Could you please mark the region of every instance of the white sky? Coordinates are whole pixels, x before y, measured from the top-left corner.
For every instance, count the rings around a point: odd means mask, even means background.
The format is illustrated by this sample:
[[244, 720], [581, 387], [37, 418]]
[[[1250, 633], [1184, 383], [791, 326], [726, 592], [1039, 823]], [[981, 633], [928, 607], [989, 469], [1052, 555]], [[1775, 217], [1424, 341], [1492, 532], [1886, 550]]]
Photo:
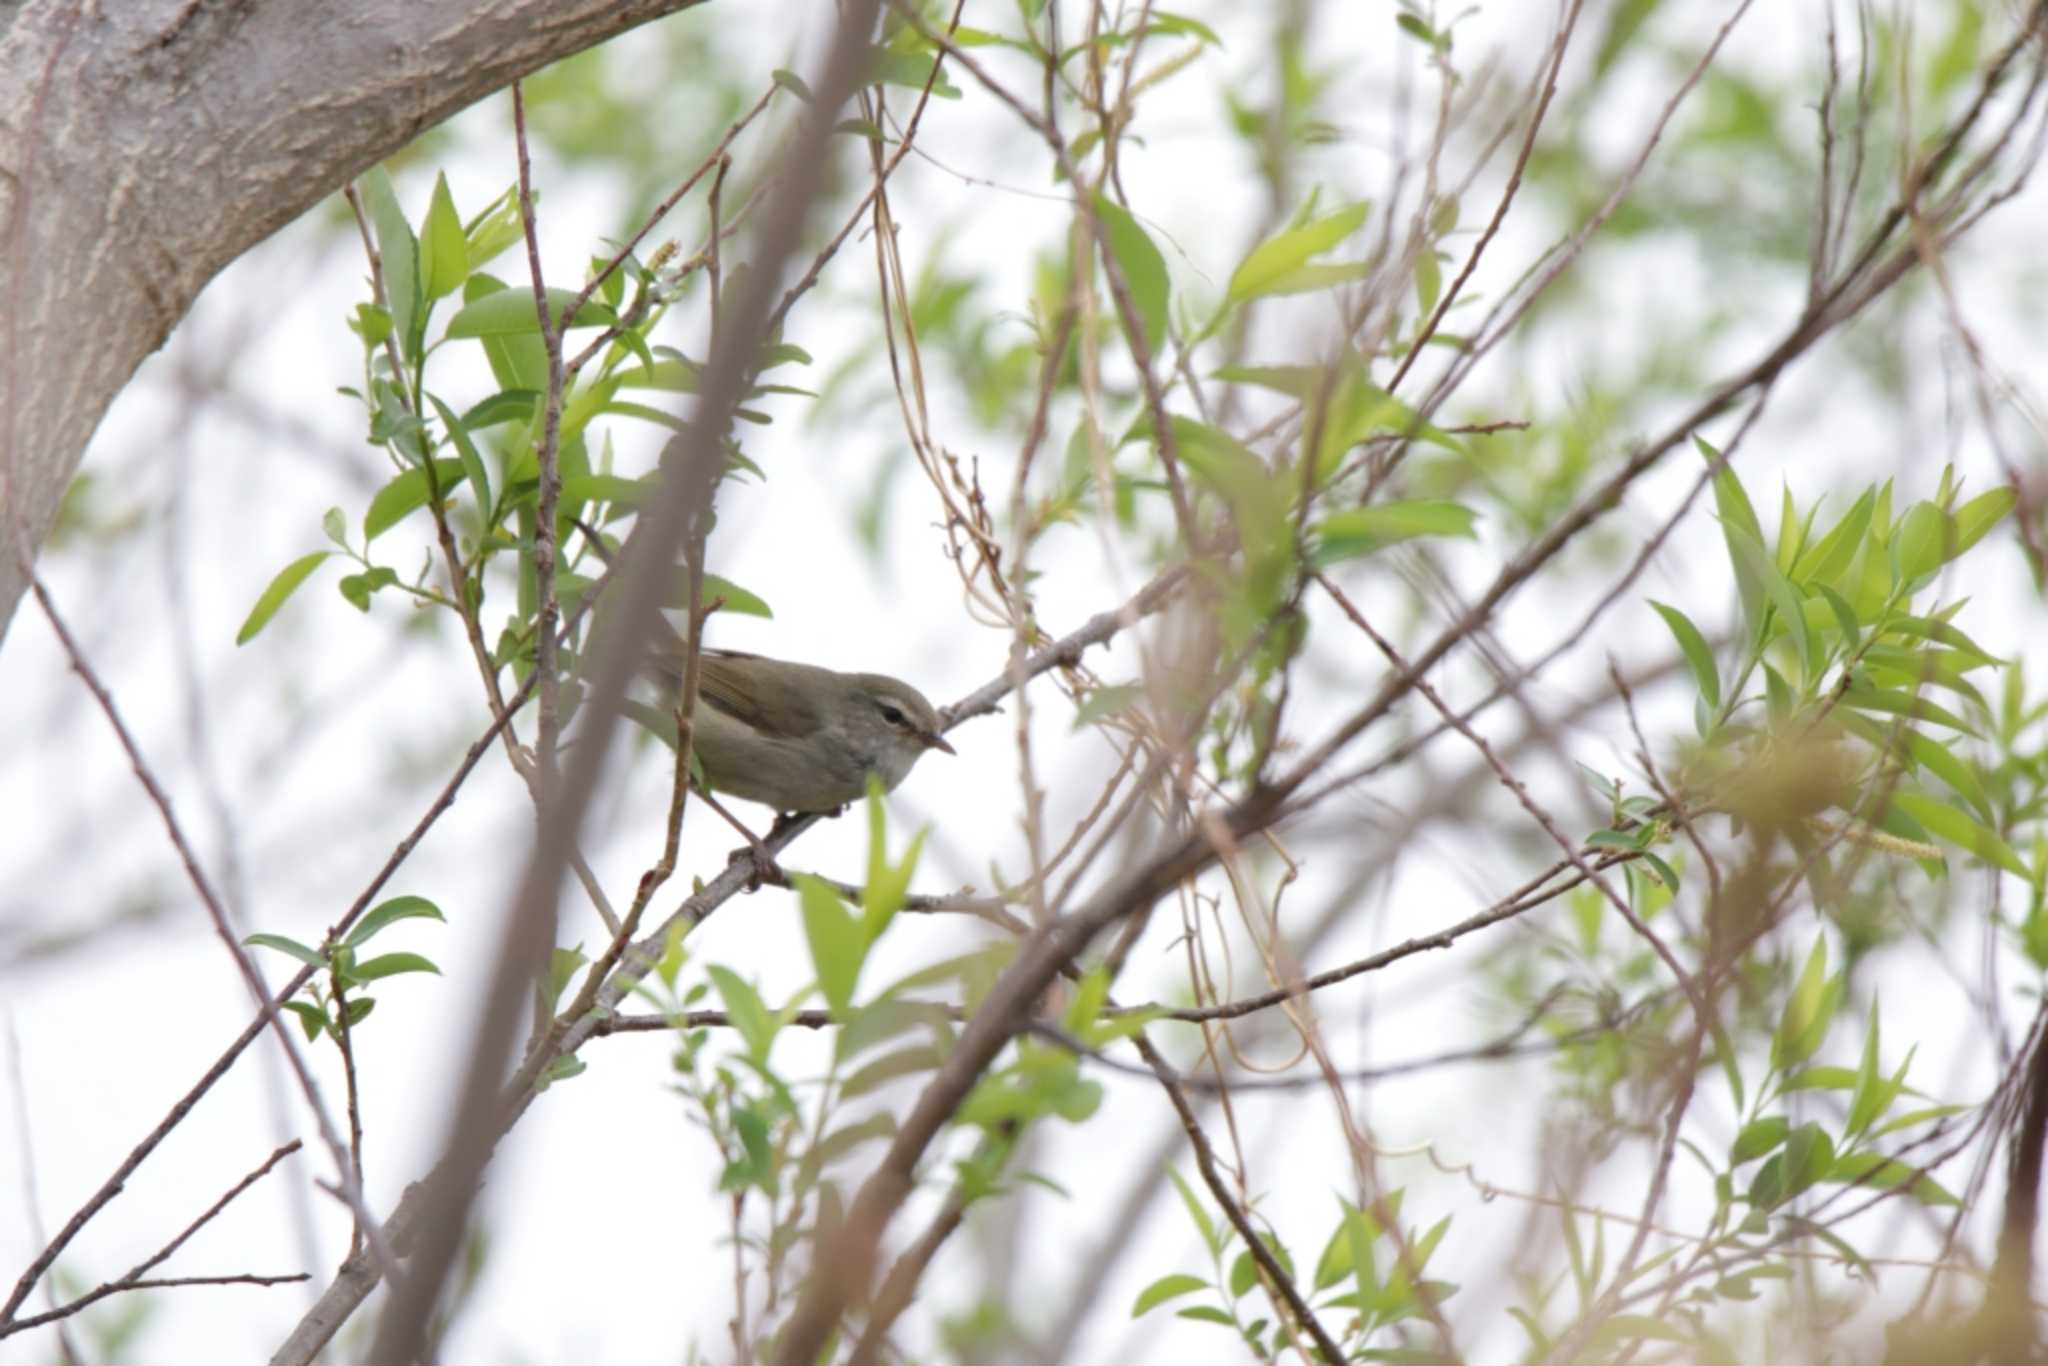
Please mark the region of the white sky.
[[[114, 505], [150, 518], [144, 532], [46, 554], [41, 567], [246, 926], [316, 939], [413, 822], [481, 721], [473, 676], [452, 630], [412, 639], [393, 597], [364, 617], [341, 601], [324, 569], [251, 647], [232, 646], [243, 613], [276, 568], [319, 544], [323, 508], [359, 509], [384, 474], [339, 386], [359, 382], [359, 354], [338, 321], [360, 295], [361, 260], [301, 222], [225, 271], [108, 417], [86, 462]], [[35, 611], [24, 607], [8, 629], [0, 676], [21, 736], [0, 763], [0, 1013], [16, 1035], [42, 1221], [58, 1226], [249, 1018], [248, 997], [210, 934], [131, 773]], [[485, 1201], [493, 1249], [479, 1304], [460, 1326], [446, 1361], [675, 1360], [682, 1339], [723, 1360], [730, 1289], [713, 1154], [666, 1085], [665, 1040], [635, 1037], [587, 1048], [590, 1071], [537, 1104], [493, 1167]], [[956, 579], [937, 553], [930, 489], [910, 473], [892, 485], [889, 556], [877, 567], [859, 549], [849, 510], [899, 436], [888, 408], [854, 430], [808, 424], [795, 402], [748, 445], [771, 479], [724, 496], [712, 567], [766, 597], [776, 618], [714, 622], [711, 643], [904, 676], [944, 702], [1000, 670], [1006, 638], [963, 624]], [[523, 792], [495, 756], [389, 890], [434, 897], [451, 923], [402, 927], [379, 944], [429, 953], [447, 975], [387, 982], [359, 1040], [373, 1205], [387, 1210], [436, 1149], [477, 992], [531, 831]], [[1949, 448], [1962, 371], [1920, 313], [1929, 367], [1879, 395], [1826, 361], [1785, 384], [1743, 467], [1770, 526], [1781, 475], [1803, 500], [1881, 464], [1921, 497], [1952, 458], [1980, 491], [1999, 478], [1979, 439]], [[1022, 312], [1030, 252], [1060, 230], [1066, 210], [1000, 109], [956, 75], [968, 99], [936, 112], [893, 189], [913, 274], [942, 226], [958, 224], [952, 260], [989, 266], [991, 296]], [[1065, 1185], [987, 1205], [926, 1284], [927, 1304], [952, 1312], [974, 1292], [969, 1245], [1018, 1222], [1017, 1311], [1051, 1314], [1166, 1115], [1147, 1084], [1103, 1074], [1107, 1112], [1079, 1133], [1050, 1124], [1028, 1165]], [[1127, 182], [1167, 247], [1178, 294], [1213, 299], [1260, 209], [1228, 192], [1242, 165], [1215, 135], [1220, 79], [1256, 62], [1239, 6], [1190, 6], [1224, 31], [1228, 48], [1161, 89]], [[1413, 1149], [1433, 1139], [1443, 1164], [1477, 1163], [1477, 1178], [1527, 1189], [1545, 1071], [1457, 1068], [1369, 1092], [1364, 1109], [1415, 1220], [1507, 1218]], [[242, 1066], [214, 1091], [76, 1245], [64, 1265], [89, 1284], [144, 1257], [277, 1144], [272, 1069]], [[1532, 396], [1546, 413], [1649, 345], [1674, 302], [1753, 310], [1759, 337], [1791, 316], [1798, 281], [1729, 277], [1667, 250], [1626, 259], [1585, 286], [1613, 296], [1613, 327], [1484, 376], [1476, 392]], [[892, 801], [892, 834], [935, 828], [917, 889], [939, 892], [1020, 869], [1013, 710], [954, 735], [961, 757], [925, 761]], [[1333, 1051], [1351, 1067], [1394, 1061], [1499, 1030], [1504, 1013], [1475, 994], [1473, 947], [1321, 1002]], [[1469, 830], [1427, 832], [1311, 965], [1326, 966], [1475, 910], [1550, 856], [1537, 845], [1496, 843], [1476, 867]], [[1331, 1143], [1327, 1097], [1244, 1100], [1238, 1117], [1272, 1216], [1311, 1260], [1349, 1175]], [[1574, 662], [1529, 691], [1549, 711], [1598, 686], [1607, 653], [1643, 661], [1666, 647], [1640, 597], [1678, 602], [1703, 623], [1727, 624], [1731, 598], [1713, 524], [1702, 511]], [[1218, 1330], [1157, 1314], [1127, 1329], [1131, 1297], [1166, 1270], [1205, 1270], [1171, 1196], [1100, 1296], [1081, 1360], [1126, 1362], [1222, 1350]], [[260, 1360], [298, 1317], [300, 1291], [219, 1288], [158, 1295], [138, 1360]], [[1967, 310], [2011, 375], [2039, 373], [2043, 276], [2025, 258], [2041, 195], [2033, 190], [1987, 229], [1983, 262], [1958, 262]], [[284, 1102], [309, 1149], [181, 1251], [166, 1274], [300, 1269], [289, 1191], [327, 1173], [295, 1096]], [[698, 960], [732, 965], [778, 1001], [810, 978], [792, 897], [770, 891], [726, 906], [691, 943]], [[1975, 929], [1947, 948], [1956, 981], [1915, 982], [1930, 1029], [1913, 1080], [1943, 1099], [1975, 1099], [1988, 1077], [1966, 1021]], [[593, 813], [591, 855], [610, 886], [627, 889], [658, 846], [663, 766], [642, 753]], [[791, 335], [817, 357], [802, 385], [871, 350], [872, 247], [853, 243]], [[1143, 580], [1085, 528], [1044, 542], [1042, 622], [1061, 634]], [[573, 277], [596, 237], [617, 230], [613, 187], [540, 158], [549, 273]], [[1078, 815], [1110, 759], [1048, 690], [1034, 719], [1054, 830]], [[1383, 6], [1341, 8], [1317, 55], [1358, 54], [1336, 105], [1370, 110], [1389, 61], [1412, 59]], [[2042, 638], [2017, 550], [1983, 552], [1970, 629], [2009, 647]], [[506, 99], [466, 113], [449, 181], [467, 214], [511, 176]], [[1733, 49], [1741, 62], [1810, 65], [1815, 21], [1807, 5], [1753, 15]], [[864, 981], [876, 984], [981, 940], [978, 929], [923, 918], [894, 932]], [[1461, 752], [1339, 802], [1361, 841], [1467, 760]], [[1521, 30], [1549, 7], [1500, 5], [1460, 27], [1460, 54], [1498, 51], [1519, 79], [1535, 49]], [[1583, 607], [1575, 587], [1518, 597], [1499, 636], [1526, 659]], [[1374, 195], [1388, 160], [1371, 121], [1324, 163], [1329, 199]], [[944, 374], [933, 386], [938, 430], [1006, 487], [1012, 449], [985, 443]], [[852, 818], [813, 831], [785, 863], [858, 878], [865, 829]], [[1607, 528], [1624, 548], [1689, 485], [1694, 469], [1674, 459]], [[1164, 911], [1119, 994], [1172, 994], [1180, 965]], [[1520, 541], [1496, 523], [1443, 559], [1463, 588], [1483, 581]], [[1345, 873], [1344, 843], [1321, 839], [1290, 907], [1307, 917]], [[1303, 701], [1308, 717], [1334, 715], [1372, 681], [1335, 657], [1311, 665], [1329, 695]], [[1617, 771], [1627, 737], [1568, 728], [1569, 757]], [[345, 1221], [315, 1192], [317, 1289], [345, 1243]], [[731, 844], [716, 825], [691, 825], [684, 873], [709, 877]], [[11, 1085], [0, 1130], [0, 1179], [21, 1190], [24, 1153]], [[1547, 239], [1533, 205], [1495, 251], [1507, 273]], [[761, 72], [791, 64], [786, 34], [726, 35]], [[0, 1220], [0, 1274], [10, 1281], [36, 1247], [25, 1220]], [[1532, 768], [1553, 808], [1589, 817], [1556, 760]], [[423, 543], [412, 524], [379, 541], [380, 558], [407, 573]], [[34, 940], [100, 930], [84, 948], [19, 957]], [[1497, 1304], [1466, 1350], [1514, 1342]], [[1683, 698], [1648, 698], [1652, 722], [1685, 728]], [[312, 1049], [331, 1106], [342, 1090], [331, 1048]], [[1649, 69], [1639, 78], [1644, 109], [1665, 98], [1672, 76]], [[221, 376], [229, 392], [183, 397], [184, 375]], [[623, 462], [647, 459], [650, 437], [619, 426]], [[399, 188], [416, 219], [430, 180], [414, 173]], [[1133, 668], [1123, 649], [1094, 663], [1111, 680]], [[673, 22], [708, 27], [729, 11], [712, 5]], [[1641, 125], [1612, 120], [1617, 158]], [[189, 728], [192, 707], [205, 710], [205, 750]], [[564, 938], [598, 942], [587, 915]], [[998, 192], [939, 170], [971, 168]], [[1679, 1200], [1701, 1193], [1683, 1166]]]

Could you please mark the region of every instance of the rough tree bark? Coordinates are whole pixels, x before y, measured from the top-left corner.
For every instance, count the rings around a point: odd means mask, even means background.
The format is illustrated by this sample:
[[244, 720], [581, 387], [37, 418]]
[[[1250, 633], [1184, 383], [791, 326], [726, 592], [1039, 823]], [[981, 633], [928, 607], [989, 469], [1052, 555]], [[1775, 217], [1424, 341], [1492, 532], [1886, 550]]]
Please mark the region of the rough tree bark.
[[146, 356], [162, 344], [204, 285], [226, 264], [419, 133], [528, 72], [700, 0], [353, 0], [24, 0], [0, 7], [0, 547], [0, 640], [26, 584], [26, 568], [51, 527], [60, 499], [100, 418]]

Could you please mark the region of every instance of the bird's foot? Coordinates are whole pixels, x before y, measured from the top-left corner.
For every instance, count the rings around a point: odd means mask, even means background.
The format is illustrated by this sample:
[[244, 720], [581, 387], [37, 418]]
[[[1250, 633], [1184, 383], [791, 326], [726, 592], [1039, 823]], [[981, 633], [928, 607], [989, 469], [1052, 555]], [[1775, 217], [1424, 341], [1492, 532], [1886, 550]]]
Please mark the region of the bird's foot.
[[766, 845], [750, 835], [748, 845], [733, 851], [729, 859], [729, 865], [744, 863], [749, 865], [749, 876], [745, 890], [751, 893], [766, 885], [785, 887], [789, 885], [787, 877]]

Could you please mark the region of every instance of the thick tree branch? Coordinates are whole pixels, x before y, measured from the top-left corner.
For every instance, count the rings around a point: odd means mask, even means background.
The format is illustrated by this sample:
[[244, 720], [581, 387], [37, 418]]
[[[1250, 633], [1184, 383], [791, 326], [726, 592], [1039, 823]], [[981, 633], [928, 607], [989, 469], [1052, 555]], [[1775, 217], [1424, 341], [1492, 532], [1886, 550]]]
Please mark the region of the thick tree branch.
[[[40, 546], [100, 416], [146, 355], [160, 346], [207, 282], [231, 261], [417, 135], [522, 75], [699, 0], [513, 0], [422, 5], [406, 0], [272, 0], [252, 5], [87, 4], [84, 0], [25, 0], [0, 15], [0, 371], [0, 522], [20, 524], [30, 546]], [[0, 557], [0, 633], [27, 583], [11, 556]], [[54, 344], [91, 318], [92, 345]]]

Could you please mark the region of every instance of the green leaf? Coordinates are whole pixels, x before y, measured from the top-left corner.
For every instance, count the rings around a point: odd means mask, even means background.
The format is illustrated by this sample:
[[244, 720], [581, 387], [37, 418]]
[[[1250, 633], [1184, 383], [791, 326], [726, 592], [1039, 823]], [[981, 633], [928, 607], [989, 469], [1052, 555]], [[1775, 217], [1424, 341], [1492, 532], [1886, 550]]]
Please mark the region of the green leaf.
[[308, 1043], [313, 1041], [330, 1028], [328, 1018], [323, 1010], [307, 1002], [289, 1001], [283, 1003], [283, 1008], [293, 1013], [298, 1019]]
[[1973, 1107], [1965, 1105], [1938, 1105], [1917, 1110], [1895, 1117], [1874, 1130], [1872, 1137], [1883, 1137], [1901, 1130], [1970, 1111]]
[[1913, 760], [1937, 776], [1953, 790], [1971, 804], [1980, 817], [1989, 817], [1992, 813], [1990, 800], [1974, 769], [1947, 746], [1911, 728], [1904, 728], [1901, 738]]
[[1701, 695], [1710, 709], [1719, 709], [1721, 697], [1717, 669], [1711, 650], [1703, 636], [1681, 610], [1653, 601], [1649, 604], [1659, 613], [1675, 638], [1694, 676]]
[[1943, 512], [1931, 502], [1923, 500], [1914, 504], [1903, 516], [1890, 541], [1890, 551], [1897, 581], [1910, 589], [1933, 575], [1948, 556], [1949, 524]]
[[1773, 559], [1780, 572], [1789, 575], [1803, 548], [1807, 528], [1799, 520], [1788, 482], [1781, 488], [1781, 510], [1777, 541]]
[[1763, 614], [1764, 589], [1752, 559], [1737, 551], [1735, 531], [1746, 532], [1761, 554], [1762, 533], [1755, 512], [1731, 465], [1724, 461], [1718, 449], [1696, 436], [1695, 446], [1710, 463], [1720, 463], [1712, 479], [1718, 515], [1723, 526], [1746, 625], [1753, 637], [1759, 627]]
[[1103, 249], [1114, 262], [1127, 285], [1143, 329], [1143, 343], [1148, 354], [1156, 358], [1164, 344], [1170, 293], [1170, 281], [1165, 260], [1145, 230], [1128, 211], [1097, 191], [1093, 204], [1103, 228]]
[[[1241, 1297], [1257, 1283], [1258, 1265], [1252, 1253], [1248, 1250], [1243, 1252], [1234, 1260], [1230, 1276], [1230, 1289], [1233, 1297]], [[1285, 1246], [1272, 1234], [1263, 1232], [1258, 1235], [1281, 1268], [1282, 1273], [1289, 1279], [1293, 1278], [1292, 1259]]]
[[1286, 552], [1290, 534], [1286, 491], [1267, 464], [1228, 432], [1178, 415], [1170, 420], [1180, 459], [1196, 477], [1223, 497], [1230, 507], [1248, 561], [1244, 578], [1251, 583], [1271, 577], [1277, 558]]
[[1731, 1146], [1730, 1166], [1738, 1166], [1763, 1156], [1777, 1148], [1782, 1143], [1790, 1128], [1788, 1121], [1781, 1116], [1764, 1116], [1744, 1125]]
[[1062, 1015], [1062, 1028], [1090, 1043], [1096, 1042], [1090, 1036], [1108, 996], [1110, 983], [1107, 965], [1098, 964], [1083, 975]]
[[1810, 1123], [1795, 1128], [1787, 1137], [1781, 1155], [1784, 1162], [1780, 1200], [1797, 1195], [1826, 1177], [1835, 1162], [1835, 1149], [1831, 1138], [1818, 1124]]
[[1823, 1040], [1828, 1023], [1827, 1001], [1826, 940], [1817, 937], [1773, 1038], [1771, 1063], [1781, 1070], [1786, 1070], [1810, 1057]]
[[1417, 500], [1378, 504], [1331, 513], [1316, 524], [1316, 546], [1312, 559], [1319, 568], [1369, 554], [1393, 544], [1424, 536], [1446, 536], [1475, 539], [1475, 512], [1457, 503], [1443, 500]]
[[1380, 1284], [1371, 1249], [1379, 1234], [1376, 1220], [1349, 1202], [1340, 1198], [1343, 1224], [1350, 1251], [1350, 1266], [1361, 1308], [1374, 1304], [1380, 1297]]
[[440, 970], [433, 962], [418, 954], [407, 952], [394, 952], [376, 957], [356, 964], [343, 974], [347, 981], [361, 983], [401, 974], [423, 972], [438, 975]]
[[1362, 363], [1349, 356], [1340, 361], [1341, 375], [1331, 384], [1326, 367], [1294, 365], [1232, 365], [1220, 367], [1213, 373], [1217, 379], [1250, 384], [1280, 392], [1308, 405], [1327, 404], [1320, 415], [1312, 411], [1303, 427], [1304, 441], [1316, 426], [1322, 427], [1315, 465], [1318, 480], [1327, 478], [1336, 469], [1340, 456], [1375, 434], [1395, 434], [1431, 442], [1464, 459], [1467, 453], [1457, 440], [1435, 425], [1421, 421], [1413, 408], [1370, 382]]
[[1266, 282], [1260, 292], [1262, 298], [1320, 292], [1369, 276], [1374, 270], [1373, 263], [1365, 261], [1352, 262], [1314, 263], [1302, 265], [1281, 273]]
[[886, 145], [890, 140], [872, 120], [857, 118], [847, 118], [839, 121], [834, 127], [834, 133], [846, 133], [859, 136], [879, 145]]
[[1660, 1341], [1687, 1344], [1695, 1342], [1693, 1336], [1652, 1315], [1617, 1313], [1602, 1320], [1591, 1341], [1601, 1358], [1612, 1356], [1610, 1349], [1626, 1344], [1647, 1341]]
[[1858, 1076], [1854, 1069], [1838, 1066], [1821, 1065], [1805, 1068], [1786, 1078], [1779, 1089], [1784, 1092], [1816, 1091], [1821, 1090], [1854, 1091]]
[[1853, 608], [1839, 593], [1825, 584], [1816, 581], [1811, 586], [1824, 601], [1832, 613], [1850, 651], [1856, 650], [1861, 642], [1861, 627]]
[[291, 595], [332, 552], [323, 550], [307, 554], [285, 566], [264, 589], [238, 631], [235, 642], [239, 647], [252, 639], [263, 629]]
[[1817, 673], [1818, 649], [1798, 591], [1778, 568], [1759, 538], [1747, 530], [1724, 522], [1724, 537], [1736, 565], [1739, 584], [1743, 579], [1759, 589], [1794, 642], [1806, 679], [1811, 680]]
[[788, 91], [804, 102], [809, 103], [813, 98], [812, 93], [806, 82], [796, 73], [787, 69], [778, 68], [772, 74], [771, 79], [775, 85]]
[[2001, 487], [1982, 494], [1957, 510], [1954, 515], [1955, 538], [1952, 557], [1958, 557], [1973, 546], [2015, 507], [2018, 494], [2010, 487]]
[[1233, 1261], [1229, 1277], [1229, 1292], [1232, 1298], [1241, 1298], [1257, 1284], [1257, 1262], [1248, 1250], [1240, 1253]]
[[1207, 25], [1192, 18], [1160, 10], [1155, 10], [1150, 13], [1149, 28], [1153, 34], [1168, 36], [1183, 36], [1195, 38], [1200, 42], [1212, 46], [1221, 46], [1221, 41], [1215, 31]]
[[426, 396], [441, 418], [446, 436], [456, 448], [462, 470], [469, 482], [477, 502], [480, 516], [487, 524], [494, 520], [495, 509], [487, 469], [471, 436], [464, 424], [441, 399], [430, 393]]
[[1318, 1259], [1313, 1281], [1313, 1289], [1319, 1293], [1336, 1284], [1352, 1273], [1353, 1266], [1352, 1251], [1347, 1220], [1339, 1218]]
[[1176, 1310], [1176, 1317], [1196, 1321], [1212, 1323], [1235, 1328], [1235, 1321], [1223, 1310], [1210, 1306], [1195, 1306]]
[[[540, 324], [532, 290], [521, 288], [499, 288], [467, 302], [449, 321], [445, 334], [451, 339], [503, 337], [539, 334]], [[611, 325], [617, 320], [613, 310], [592, 298], [568, 320], [567, 328]], [[577, 297], [577, 291], [550, 288], [547, 292], [550, 319], [560, 319]]]
[[[1947, 621], [1900, 613], [1885, 616], [1880, 635], [1906, 635], [1933, 640], [1989, 664], [2003, 665], [2005, 661], [1985, 650], [1966, 634]], [[1946, 612], [1961, 604], [1953, 604]]]
[[720, 598], [719, 610], [763, 618], [772, 618], [773, 614], [768, 604], [758, 596], [723, 577], [707, 573], [702, 575], [701, 598], [707, 604]]
[[1910, 1186], [1910, 1193], [1923, 1203], [1935, 1206], [1954, 1206], [1959, 1203], [1954, 1196], [1931, 1177], [1922, 1175], [1907, 1164], [1874, 1152], [1863, 1151], [1843, 1154], [1833, 1162], [1823, 1179], [1878, 1189], [1893, 1189]]
[[945, 1055], [932, 1043], [916, 1043], [879, 1055], [845, 1078], [839, 1086], [839, 1098], [846, 1101], [866, 1094], [891, 1081], [932, 1071], [943, 1063]]
[[1977, 735], [1976, 729], [1960, 717], [1924, 697], [1918, 697], [1901, 690], [1869, 687], [1852, 687], [1841, 694], [1842, 704], [1860, 711], [1874, 712], [1932, 722], [1969, 735]]
[[1097, 687], [1084, 698], [1076, 711], [1072, 726], [1075, 731], [1126, 711], [1144, 697], [1144, 688], [1138, 684], [1116, 684]]
[[1880, 1031], [1876, 1000], [1874, 995], [1868, 1017], [1866, 1037], [1847, 1120], [1843, 1131], [1845, 1138], [1853, 1138], [1867, 1129], [1886, 1112], [1904, 1089], [1903, 1068], [1896, 1078], [1886, 1076], [1879, 1071], [1880, 1051], [1879, 1045]]
[[1370, 213], [1370, 203], [1359, 202], [1297, 228], [1286, 230], [1254, 248], [1234, 271], [1226, 291], [1226, 303], [1238, 303], [1267, 294], [1318, 255], [1333, 248], [1363, 225]]
[[922, 830], [912, 837], [901, 859], [892, 864], [887, 857], [886, 838], [886, 815], [878, 789], [871, 787], [866, 800], [869, 842], [861, 921], [865, 942], [871, 944], [877, 941], [906, 900], [909, 885], [920, 857], [927, 832]]
[[1435, 308], [1440, 297], [1442, 288], [1441, 265], [1438, 253], [1434, 249], [1426, 248], [1417, 255], [1415, 280], [1418, 310], [1422, 320], [1426, 321]]
[[848, 911], [834, 890], [814, 876], [798, 874], [793, 877], [799, 896], [805, 932], [818, 982], [827, 1002], [836, 1015], [845, 1012], [850, 1005], [868, 945], [867, 938], [855, 917]]
[[1212, 1256], [1219, 1252], [1224, 1244], [1223, 1238], [1203, 1208], [1196, 1194], [1176, 1170], [1168, 1167], [1167, 1175], [1179, 1195], [1186, 1210]]
[[931, 1003], [899, 999], [885, 993], [882, 997], [852, 1013], [848, 1021], [838, 1032], [834, 1057], [842, 1064], [863, 1052], [902, 1035], [909, 1030], [930, 1027], [943, 1033], [946, 1023], [943, 1009]]
[[515, 182], [465, 226], [468, 268], [473, 272], [493, 259], [523, 236], [524, 226], [518, 188]]
[[729, 969], [718, 965], [711, 965], [706, 969], [733, 1024], [747, 1046], [749, 1057], [757, 1063], [765, 1063], [780, 1025], [752, 986]]
[[544, 996], [551, 1010], [558, 1006], [561, 996], [577, 973], [590, 961], [578, 944], [572, 947], [557, 946], [550, 953], [548, 970], [544, 985]]
[[[366, 544], [415, 511], [427, 505], [430, 497], [429, 475], [425, 465], [403, 470], [373, 496], [364, 517], [363, 532]], [[438, 480], [441, 495], [445, 497], [467, 477], [461, 461], [444, 458], [434, 461], [434, 473]]]
[[1902, 792], [1892, 794], [1890, 801], [1940, 840], [1963, 849], [2030, 882], [2034, 880], [2034, 874], [1998, 834], [1952, 804], [1931, 796]]
[[468, 242], [448, 187], [446, 176], [443, 172], [437, 178], [424, 226], [421, 241], [426, 298], [430, 303], [458, 290], [467, 277], [469, 266]]
[[388, 307], [398, 329], [402, 354], [410, 361], [417, 361], [425, 322], [425, 303], [422, 293], [418, 243], [398, 203], [388, 173], [380, 166], [363, 175], [358, 182], [359, 190], [367, 205], [378, 248], [380, 267]]
[[1875, 495], [1867, 489], [1836, 524], [1819, 541], [1809, 544], [1799, 556], [1790, 572], [1795, 581], [1813, 584], [1834, 584], [1849, 566], [1858, 548], [1863, 545], [1870, 528]]
[[377, 591], [394, 585], [399, 581], [396, 571], [387, 566], [377, 566], [362, 573], [345, 576], [336, 585], [342, 596], [360, 611], [367, 613], [370, 607], [370, 598]]
[[250, 947], [264, 947], [285, 953], [311, 968], [324, 969], [328, 966], [326, 957], [316, 949], [285, 936], [267, 933], [253, 933], [243, 938], [242, 943]]
[[942, 71], [935, 72], [939, 55], [906, 52], [878, 46], [869, 51], [868, 83], [892, 84], [922, 92], [929, 83], [932, 96], [949, 99], [960, 99], [963, 92], [948, 81]]
[[1208, 1288], [1208, 1282], [1200, 1277], [1182, 1273], [1163, 1276], [1140, 1292], [1133, 1305], [1130, 1317], [1138, 1318], [1159, 1305], [1177, 1297]]
[[609, 504], [619, 508], [638, 509], [658, 491], [658, 480], [630, 478], [611, 473], [589, 473], [563, 478], [562, 497], [565, 502]]
[[357, 948], [389, 925], [401, 920], [422, 918], [445, 922], [445, 917], [436, 905], [427, 899], [412, 894], [390, 898], [369, 911], [348, 933], [342, 942], [345, 947]]

